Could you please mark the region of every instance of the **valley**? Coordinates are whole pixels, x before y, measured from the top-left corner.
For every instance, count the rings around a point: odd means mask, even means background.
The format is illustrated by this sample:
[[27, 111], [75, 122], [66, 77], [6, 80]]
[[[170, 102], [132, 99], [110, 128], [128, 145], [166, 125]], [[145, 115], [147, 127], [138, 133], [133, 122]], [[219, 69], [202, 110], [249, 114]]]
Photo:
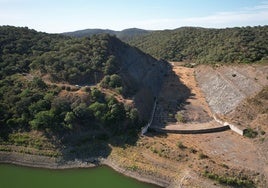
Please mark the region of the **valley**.
[[[256, 138], [252, 139], [242, 136], [231, 130], [220, 132], [201, 134], [173, 134], [168, 130], [198, 130], [223, 126], [213, 119], [213, 107], [210, 111], [209, 99], [206, 91], [202, 91], [202, 84], [214, 83], [203, 81], [200, 77], [208, 77], [208, 71], [205, 75], [199, 73], [210, 68], [205, 67], [190, 68], [174, 65], [173, 70], [175, 74], [171, 78], [179, 80], [179, 83], [172, 82], [167, 78], [160, 93], [158, 108], [162, 107], [161, 113], [156, 113], [154, 120], [147, 135], [139, 139], [136, 147], [131, 147], [124, 151], [117, 149], [116, 158], [121, 155], [125, 165], [128, 164], [127, 168], [135, 167], [136, 171], [163, 177], [169, 182], [173, 182], [174, 187], [179, 185], [185, 187], [220, 187], [224, 185], [211, 182], [204, 178], [204, 174], [208, 173], [227, 178], [250, 179], [260, 183], [258, 186], [265, 187], [267, 182], [267, 151], [266, 153], [267, 136], [259, 134]], [[262, 80], [267, 74], [267, 65], [263, 66], [243, 66], [239, 68], [236, 66], [224, 66], [220, 68], [212, 68], [210, 69], [217, 72], [223, 69], [228, 72], [234, 69], [242, 69], [247, 70], [252, 73], [252, 69], [263, 70], [261, 71], [255, 71], [255, 75], [250, 74], [257, 83], [254, 76], [258, 76], [262, 85], [267, 88], [267, 80]], [[189, 89], [188, 95], [184, 99], [185, 105], [171, 109], [170, 107], [174, 101], [181, 100], [181, 95], [177, 95], [173, 90], [179, 91], [185, 87]], [[170, 113], [176, 114], [179, 112], [185, 118], [183, 122], [179, 122], [165, 114]], [[218, 116], [227, 119], [230, 115], [223, 110]], [[244, 93], [252, 97], [252, 88]], [[229, 100], [223, 100], [226, 105], [234, 105]], [[265, 125], [267, 118], [263, 121], [258, 121], [259, 125]], [[262, 89], [256, 90], [254, 96]], [[243, 186], [249, 187], [254, 186], [244, 184]], [[225, 82], [227, 88], [230, 82]], [[263, 131], [268, 131], [266, 125]], [[161, 96], [166, 102], [161, 101]], [[241, 96], [242, 101], [246, 97]], [[169, 106], [162, 106], [165, 104], [169, 104]], [[251, 78], [247, 77], [246, 82]], [[240, 82], [241, 86], [245, 83]], [[158, 131], [160, 127], [162, 131]]]
[[[252, 139], [242, 136], [230, 130], [219, 132], [203, 134], [174, 134], [162, 132], [155, 132], [153, 128], [168, 130], [195, 130], [213, 128], [223, 126], [214, 120], [213, 115], [215, 112], [211, 107], [205, 90], [202, 90], [202, 84], [214, 83], [212, 82], [207, 82], [209, 67], [199, 66], [195, 68], [188, 68], [171, 62], [172, 68], [168, 77], [164, 80], [163, 87], [160, 92], [157, 112], [148, 133], [143, 136], [139, 137], [135, 144], [124, 147], [110, 145], [111, 153], [104, 158], [94, 157], [92, 158], [84, 157], [77, 161], [62, 161], [58, 167], [57, 160], [53, 160], [44, 156], [29, 158], [26, 155], [20, 156], [21, 163], [15, 156], [13, 161], [18, 161], [18, 164], [26, 165], [34, 162], [38, 166], [56, 168], [87, 167], [95, 166], [93, 161], [97, 160], [102, 164], [106, 164], [123, 173], [146, 182], [155, 183], [162, 186], [175, 187], [179, 186], [188, 187], [222, 187], [224, 184], [207, 179], [205, 174], [215, 174], [221, 177], [232, 179], [238, 178], [233, 185], [240, 181], [241, 185], [248, 186], [252, 186], [251, 182], [257, 183], [261, 187], [265, 187], [267, 180], [267, 151], [266, 153], [267, 136], [259, 134], [256, 138]], [[264, 87], [267, 81], [261, 78], [267, 74], [267, 65], [263, 66], [241, 66], [245, 69], [250, 71], [251, 77], [246, 77], [254, 80]], [[232, 70], [239, 68], [236, 66], [226, 66], [218, 68], [211, 68], [211, 71]], [[217, 115], [224, 119], [231, 117], [232, 113], [227, 113], [223, 110]], [[171, 112], [175, 117], [178, 113], [183, 115], [183, 121], [178, 121], [174, 116], [172, 119]], [[255, 90], [255, 95], [249, 87], [249, 92], [248, 96], [254, 96], [261, 90]], [[81, 96], [84, 93], [83, 88], [77, 89], [76, 93]], [[2, 153], [1, 161], [12, 160], [11, 154], [5, 160]], [[246, 89], [241, 97], [241, 102], [245, 97], [247, 92]], [[267, 128], [262, 124], [263, 131], [268, 132]], [[224, 100], [225, 105], [233, 105]], [[205, 69], [207, 74], [201, 74]], [[255, 72], [259, 72], [257, 75], [251, 75]], [[180, 105], [174, 105], [180, 100]], [[177, 95], [182, 92], [186, 95]], [[252, 69], [256, 69], [260, 71], [252, 71]], [[74, 85], [68, 85], [71, 87], [77, 87]], [[106, 94], [111, 93], [107, 89]], [[264, 119], [259, 125], [267, 120]], [[216, 74], [211, 74], [212, 78]], [[255, 76], [260, 79], [255, 80]], [[243, 86], [243, 81], [239, 83]]]
[[[138, 35], [131, 38], [134, 47], [123, 42], [114, 36], [103, 34], [77, 38], [60, 35], [52, 35], [23, 28], [4, 26], [0, 28], [1, 43], [0, 106], [0, 162], [53, 169], [84, 168], [107, 165], [124, 174], [143, 181], [165, 187], [268, 187], [268, 138], [268, 83], [267, 46], [265, 42], [260, 42], [261, 37], [265, 38], [266, 27], [240, 28], [221, 30], [193, 28], [182, 28], [177, 30], [149, 32], [134, 30]], [[211, 46], [218, 47], [221, 35], [234, 37], [238, 42], [233, 44], [231, 50], [239, 46], [234, 59], [229, 62], [229, 49], [223, 47], [221, 52], [215, 52]], [[193, 42], [191, 37], [197, 33], [203, 33], [203, 38], [194, 38], [198, 43], [197, 52], [202, 46], [203, 51], [193, 53]], [[215, 37], [208, 46], [203, 46], [204, 37], [211, 34]], [[148, 132], [141, 134], [141, 130], [150, 120], [153, 109], [155, 109]], [[248, 47], [246, 42], [252, 36], [244, 34], [261, 32]], [[155, 36], [160, 36], [164, 34], [158, 46], [153, 43]], [[167, 40], [172, 32], [175, 43]], [[136, 47], [146, 48], [147, 54]], [[189, 41], [182, 41], [184, 37], [190, 37]], [[225, 45], [232, 45], [226, 39]], [[241, 53], [244, 49], [248, 54]], [[232, 32], [237, 32], [238, 37]], [[171, 44], [171, 48], [165, 48]], [[217, 57], [223, 57], [217, 61]]]

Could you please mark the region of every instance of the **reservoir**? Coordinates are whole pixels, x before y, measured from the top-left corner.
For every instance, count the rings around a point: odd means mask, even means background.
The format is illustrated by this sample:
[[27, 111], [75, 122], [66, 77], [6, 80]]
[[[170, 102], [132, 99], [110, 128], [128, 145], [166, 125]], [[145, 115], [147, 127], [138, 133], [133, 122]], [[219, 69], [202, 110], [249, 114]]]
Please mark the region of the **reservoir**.
[[24, 167], [4, 164], [0, 164], [0, 187], [3, 188], [61, 188], [104, 188], [108, 187], [113, 188], [157, 188], [157, 186], [140, 182], [131, 178], [127, 177], [116, 172], [112, 169], [108, 167], [104, 166], [95, 168], [81, 169], [54, 170]]

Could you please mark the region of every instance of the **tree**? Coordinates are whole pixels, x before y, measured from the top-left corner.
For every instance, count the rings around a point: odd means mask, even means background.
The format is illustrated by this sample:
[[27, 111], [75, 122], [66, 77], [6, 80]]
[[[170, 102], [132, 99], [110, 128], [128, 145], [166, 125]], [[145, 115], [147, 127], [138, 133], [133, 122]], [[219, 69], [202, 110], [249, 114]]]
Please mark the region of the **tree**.
[[55, 113], [59, 115], [60, 114], [65, 113], [63, 112], [67, 112], [71, 110], [70, 103], [71, 102], [67, 100], [67, 99], [59, 97], [55, 98], [54, 98], [51, 104], [51, 108], [55, 111]]
[[111, 80], [109, 75], [106, 75], [102, 80], [100, 84], [100, 86], [104, 88], [108, 88], [109, 86], [110, 80]]
[[73, 123], [75, 122], [76, 118], [73, 112], [67, 112], [64, 119], [65, 123], [65, 127], [66, 127], [70, 129], [74, 128], [73, 127]]
[[116, 74], [114, 74], [110, 76], [110, 78], [109, 87], [114, 88], [121, 87], [122, 85], [122, 80], [120, 76]]
[[73, 109], [73, 112], [77, 119], [81, 121], [91, 119], [93, 115], [92, 114], [92, 113], [85, 103], [80, 103], [78, 106]]
[[124, 107], [122, 103], [118, 103], [113, 105], [110, 107], [110, 114], [112, 118], [112, 121], [117, 123], [118, 122], [123, 121], [125, 119], [126, 115], [126, 113]]
[[46, 128], [53, 128], [53, 126], [55, 123], [55, 117], [52, 111], [50, 110], [48, 111], [42, 111], [36, 114], [33, 120], [28, 123], [31, 125], [32, 129], [39, 129], [44, 130]]
[[97, 102], [94, 103], [89, 106], [89, 110], [91, 110], [97, 120], [99, 120], [103, 122], [105, 121], [105, 115], [107, 112], [107, 108], [106, 104], [101, 103]]
[[40, 78], [36, 77], [34, 77], [32, 83], [32, 85], [34, 88], [45, 89], [47, 88], [47, 86], [44, 81]]
[[129, 119], [130, 119], [132, 123], [137, 123], [139, 119], [139, 117], [138, 110], [136, 108], [132, 108], [129, 113]]
[[65, 116], [64, 121], [68, 124], [72, 124], [76, 119], [76, 117], [74, 113], [72, 112], [67, 112]]
[[93, 100], [101, 102], [104, 101], [104, 94], [99, 90], [95, 88], [91, 90], [91, 96]]
[[104, 72], [106, 75], [110, 75], [116, 72], [117, 68], [117, 64], [118, 64], [116, 60], [115, 56], [111, 55], [113, 56], [110, 56], [106, 63], [104, 70]]
[[40, 100], [36, 102], [31, 104], [28, 108], [28, 109], [30, 113], [30, 114], [34, 115], [39, 112], [42, 111], [44, 111], [50, 109], [50, 103], [46, 100]]

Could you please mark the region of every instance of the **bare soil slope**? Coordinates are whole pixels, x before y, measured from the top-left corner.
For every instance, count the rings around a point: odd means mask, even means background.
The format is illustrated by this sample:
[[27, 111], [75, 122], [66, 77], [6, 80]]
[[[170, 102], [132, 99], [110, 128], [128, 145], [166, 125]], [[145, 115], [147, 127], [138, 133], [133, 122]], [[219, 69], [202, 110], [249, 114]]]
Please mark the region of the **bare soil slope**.
[[[247, 138], [230, 131], [208, 134], [183, 135], [175, 134], [167, 134], [163, 137], [155, 136], [142, 140], [143, 144], [153, 152], [145, 154], [144, 158], [148, 160], [148, 164], [159, 161], [153, 153], [157, 154], [171, 161], [177, 160], [172, 166], [176, 166], [180, 169], [177, 178], [173, 179], [176, 185], [186, 186], [207, 187], [213, 187], [209, 182], [203, 179], [204, 172], [215, 175], [228, 178], [233, 177], [238, 177], [251, 180], [259, 187], [267, 187], [268, 175], [267, 167], [268, 163], [267, 158], [268, 154], [266, 130], [267, 130], [267, 87], [268, 83], [267, 74], [267, 66], [253, 65], [255, 66], [244, 65], [215, 67], [205, 66], [200, 66], [196, 68], [189, 68], [178, 66], [173, 64], [173, 72], [167, 77], [161, 90], [155, 118], [152, 127], [156, 127], [166, 129], [200, 129], [221, 126], [213, 120], [213, 114], [219, 114], [224, 120], [228, 119], [232, 122], [241, 119], [241, 123], [248, 123], [248, 126], [256, 127], [256, 122], [258, 122], [259, 132], [259, 136], [254, 139]], [[178, 122], [174, 116], [178, 113], [182, 114], [185, 122]], [[180, 150], [177, 150], [173, 143], [177, 143]], [[172, 171], [170, 167], [161, 167], [165, 169]], [[253, 113], [253, 118], [248, 114]], [[160, 173], [164, 170], [157, 169]], [[201, 161], [202, 156], [206, 156]], [[183, 166], [180, 161], [184, 161]], [[213, 186], [223, 186], [215, 184]], [[197, 183], [201, 181], [205, 183]]]

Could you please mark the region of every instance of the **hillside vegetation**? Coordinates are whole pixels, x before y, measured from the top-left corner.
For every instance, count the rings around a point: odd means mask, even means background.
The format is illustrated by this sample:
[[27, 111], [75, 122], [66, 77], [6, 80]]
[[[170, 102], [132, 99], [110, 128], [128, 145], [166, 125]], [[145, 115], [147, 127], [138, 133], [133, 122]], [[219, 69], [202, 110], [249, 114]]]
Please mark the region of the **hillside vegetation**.
[[[33, 144], [29, 136], [21, 136], [22, 133], [28, 133], [32, 131], [41, 131], [51, 138], [79, 132], [90, 132], [96, 136], [101, 133], [103, 139], [111, 136], [133, 131], [139, 131], [143, 121], [148, 118], [143, 111], [148, 111], [148, 115], [153, 104], [153, 97], [157, 96], [164, 72], [165, 63], [158, 62], [153, 58], [109, 35], [96, 35], [90, 38], [79, 39], [37, 32], [26, 28], [19, 28], [7, 26], [2, 26], [0, 30], [0, 124], [0, 143], [12, 143], [25, 146]], [[126, 98], [133, 102], [128, 103], [124, 102]]]
[[189, 27], [185, 27], [173, 30], [168, 30], [151, 32], [147, 34], [136, 37], [129, 41], [130, 44], [139, 48], [145, 52], [155, 57], [171, 61], [185, 61], [197, 63], [251, 63], [261, 61], [267, 61], [268, 47], [268, 26], [260, 26], [256, 27], [248, 27], [220, 29], [210, 29]]

